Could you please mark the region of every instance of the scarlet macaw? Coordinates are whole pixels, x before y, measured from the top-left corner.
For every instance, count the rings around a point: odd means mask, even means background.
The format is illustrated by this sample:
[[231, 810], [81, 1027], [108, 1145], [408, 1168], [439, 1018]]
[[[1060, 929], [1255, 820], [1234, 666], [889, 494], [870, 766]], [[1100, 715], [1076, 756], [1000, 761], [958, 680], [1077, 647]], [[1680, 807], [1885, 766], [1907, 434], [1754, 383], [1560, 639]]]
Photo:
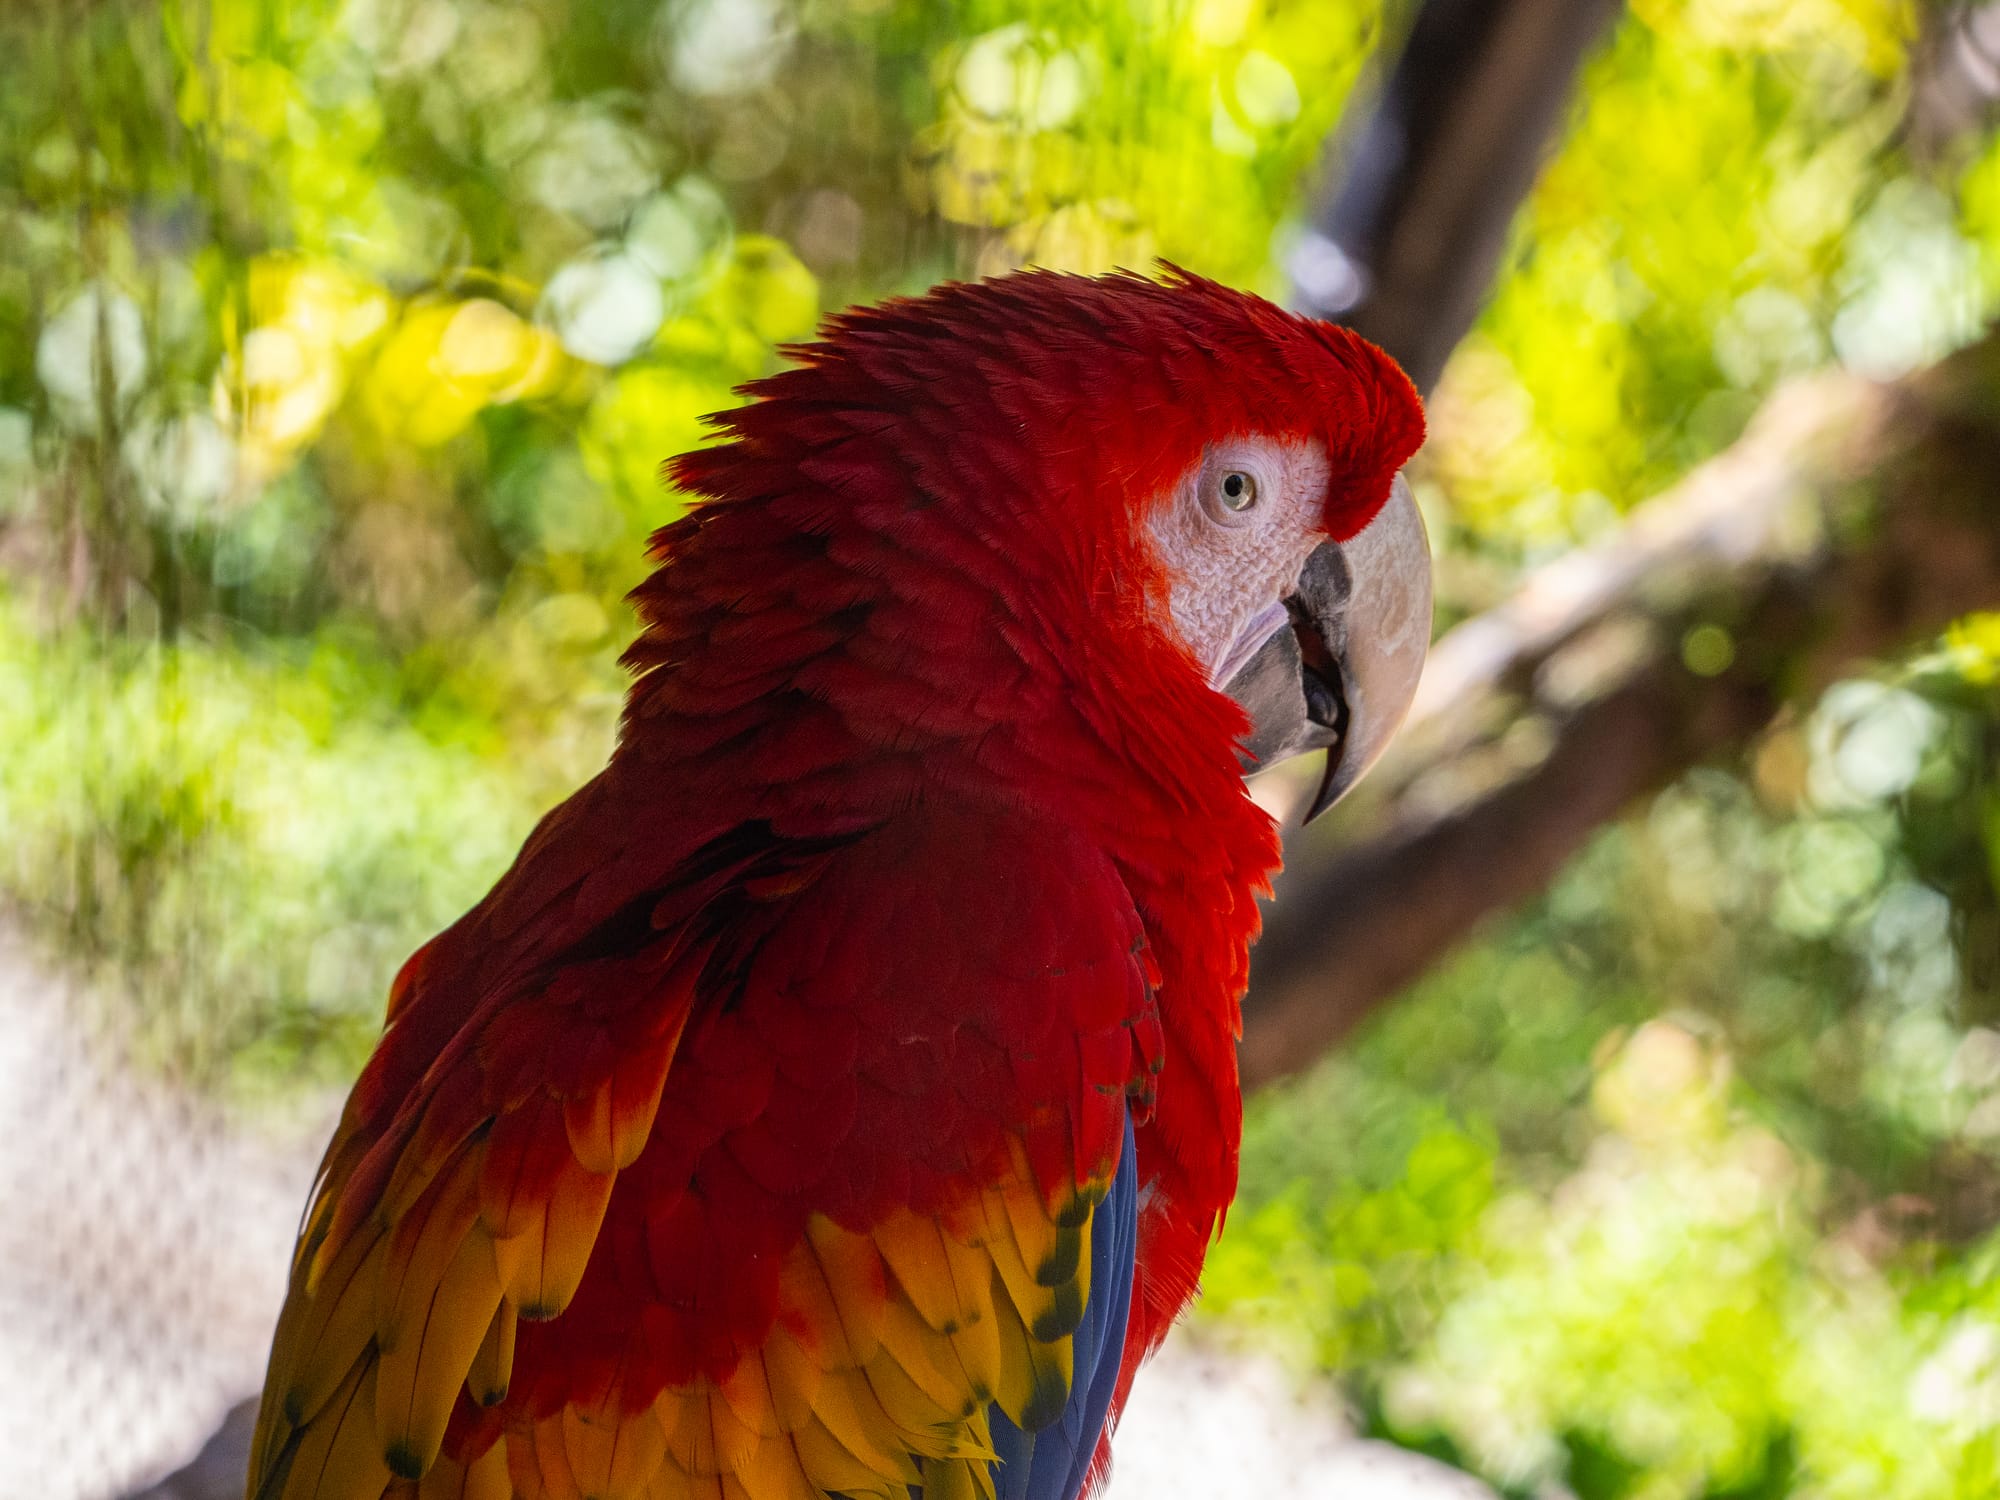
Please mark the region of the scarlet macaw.
[[1406, 710], [1429, 634], [1429, 555], [1400, 468], [1422, 439], [1420, 402], [1395, 364], [1360, 338], [1202, 279], [1025, 273], [841, 315], [719, 423], [726, 440], [669, 466], [694, 510], [655, 536], [621, 739], [605, 771], [545, 818], [491, 894], [408, 961], [391, 990], [386, 1032], [355, 1087], [313, 1190], [271, 1356], [248, 1488], [253, 1499], [809, 1500], [829, 1496], [1074, 1500], [1104, 1466], [1105, 1435], [1140, 1365], [1187, 1302], [1235, 1180], [1241, 1109], [1232, 1048], [1257, 904], [1280, 855], [1272, 820], [1246, 796], [1240, 768], [1330, 746], [1321, 806], [1361, 775]]

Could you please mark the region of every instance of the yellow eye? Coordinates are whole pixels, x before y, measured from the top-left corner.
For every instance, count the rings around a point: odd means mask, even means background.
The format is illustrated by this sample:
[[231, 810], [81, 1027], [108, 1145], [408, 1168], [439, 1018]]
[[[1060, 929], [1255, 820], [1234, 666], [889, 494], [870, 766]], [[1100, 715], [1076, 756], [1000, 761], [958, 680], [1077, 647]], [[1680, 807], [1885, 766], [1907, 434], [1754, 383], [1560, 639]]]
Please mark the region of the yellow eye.
[[1208, 455], [1197, 477], [1196, 494], [1201, 509], [1209, 521], [1226, 528], [1249, 528], [1259, 524], [1265, 489], [1264, 477], [1268, 472], [1255, 453], [1242, 451], [1247, 445], [1231, 444], [1225, 451]]
[[1256, 503], [1258, 491], [1255, 478], [1245, 471], [1229, 471], [1223, 475], [1218, 486], [1221, 503], [1230, 511], [1240, 513], [1247, 511]]

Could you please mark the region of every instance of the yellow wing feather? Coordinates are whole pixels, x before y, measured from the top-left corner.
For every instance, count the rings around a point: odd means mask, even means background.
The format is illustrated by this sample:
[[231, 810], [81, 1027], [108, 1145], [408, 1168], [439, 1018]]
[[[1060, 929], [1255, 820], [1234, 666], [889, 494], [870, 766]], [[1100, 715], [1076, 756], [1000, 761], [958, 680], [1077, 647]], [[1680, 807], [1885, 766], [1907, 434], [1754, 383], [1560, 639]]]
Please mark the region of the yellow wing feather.
[[698, 1380], [631, 1407], [620, 1389], [495, 1433], [490, 1446], [472, 1455], [440, 1453], [458, 1391], [492, 1406], [510, 1385], [518, 1317], [573, 1291], [582, 1266], [548, 1258], [546, 1247], [570, 1242], [545, 1226], [595, 1227], [602, 1214], [595, 1174], [571, 1160], [549, 1197], [517, 1216], [517, 1233], [496, 1242], [483, 1213], [476, 1142], [435, 1174], [392, 1227], [366, 1218], [307, 1291], [300, 1276], [276, 1342], [252, 1500], [382, 1500], [413, 1479], [417, 1500], [817, 1500], [832, 1494], [903, 1500], [914, 1486], [929, 1500], [979, 1500], [992, 1494], [989, 1401], [1026, 1427], [1057, 1415], [1070, 1392], [1070, 1331], [1088, 1294], [1089, 1259], [1071, 1247], [1090, 1227], [1089, 1210], [1052, 1213], [1023, 1175], [990, 1187], [940, 1222], [902, 1211], [860, 1235], [817, 1215], [783, 1267], [779, 1314], [768, 1336], [721, 1382]]

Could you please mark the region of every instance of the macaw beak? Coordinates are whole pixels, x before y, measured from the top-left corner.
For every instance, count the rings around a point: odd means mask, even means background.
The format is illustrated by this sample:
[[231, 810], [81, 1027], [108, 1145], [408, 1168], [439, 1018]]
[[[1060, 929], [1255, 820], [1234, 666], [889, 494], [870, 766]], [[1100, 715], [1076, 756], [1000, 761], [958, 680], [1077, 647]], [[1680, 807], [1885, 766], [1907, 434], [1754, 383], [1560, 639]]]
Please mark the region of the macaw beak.
[[1315, 749], [1328, 751], [1325, 774], [1304, 819], [1308, 823], [1334, 805], [1378, 759], [1406, 715], [1414, 696], [1428, 647], [1432, 614], [1431, 556], [1423, 523], [1407, 482], [1399, 474], [1386, 504], [1370, 524], [1345, 543], [1324, 543], [1308, 557], [1296, 592], [1286, 602], [1288, 618], [1223, 687], [1249, 712], [1253, 726], [1239, 753], [1246, 775]]

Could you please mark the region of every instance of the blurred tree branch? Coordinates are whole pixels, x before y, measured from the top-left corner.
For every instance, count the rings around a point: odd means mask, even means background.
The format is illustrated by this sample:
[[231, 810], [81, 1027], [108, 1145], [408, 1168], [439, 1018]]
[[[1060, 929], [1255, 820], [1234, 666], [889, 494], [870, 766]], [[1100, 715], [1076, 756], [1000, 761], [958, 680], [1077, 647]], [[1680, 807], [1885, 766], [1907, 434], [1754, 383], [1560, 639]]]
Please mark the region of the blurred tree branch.
[[1921, 35], [1913, 49], [1905, 135], [1912, 154], [1920, 161], [1935, 162], [1990, 121], [2000, 104], [2000, 3], [1925, 8]]
[[131, 1500], [234, 1500], [241, 1494], [249, 1461], [260, 1397], [252, 1396], [232, 1407], [217, 1430], [186, 1465], [128, 1498]]
[[1782, 390], [1737, 445], [1640, 509], [1614, 537], [1542, 568], [1505, 604], [1452, 630], [1437, 646], [1399, 756], [1382, 770], [1383, 813], [1372, 831], [1345, 847], [1298, 837], [1255, 960], [1240, 1057], [1246, 1088], [1304, 1068], [1449, 952], [1481, 922], [1539, 891], [1598, 826], [1702, 760], [1740, 748], [1767, 726], [1783, 706], [2000, 598], [2000, 333], [1892, 386], [1831, 374]]
[[1392, 353], [1427, 393], [1485, 298], [1518, 207], [1537, 177], [1544, 154], [1572, 96], [1575, 76], [1587, 52], [1620, 9], [1619, 0], [1431, 0], [1419, 8], [1395, 65], [1332, 156], [1336, 187], [1291, 259], [1295, 306], [1349, 325]]

